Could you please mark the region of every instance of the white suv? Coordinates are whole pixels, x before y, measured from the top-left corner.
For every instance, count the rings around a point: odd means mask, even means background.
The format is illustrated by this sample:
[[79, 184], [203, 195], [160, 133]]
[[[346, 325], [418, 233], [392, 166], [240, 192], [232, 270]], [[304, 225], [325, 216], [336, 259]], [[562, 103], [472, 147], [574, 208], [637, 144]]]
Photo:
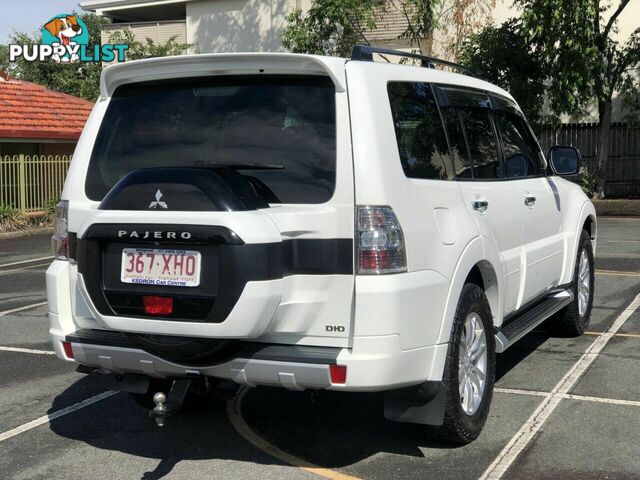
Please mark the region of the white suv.
[[479, 436], [492, 399], [496, 356], [544, 321], [568, 334], [581, 335], [589, 321], [593, 292], [596, 217], [594, 207], [578, 186], [558, 176], [578, 173], [580, 153], [568, 147], [553, 147], [549, 165], [516, 102], [506, 91], [469, 75], [432, 68], [441, 61], [414, 55], [423, 67], [374, 62], [374, 54], [408, 55], [369, 47], [355, 47], [352, 59], [288, 54], [216, 54], [150, 59], [111, 66], [102, 73], [101, 95], [79, 141], [58, 208], [58, 223], [53, 241], [56, 259], [47, 272], [50, 331], [58, 357], [78, 363], [80, 372], [111, 372], [116, 388], [129, 391], [148, 405], [155, 392], [157, 423], [181, 403], [188, 389], [210, 390], [219, 378], [245, 385], [281, 386], [293, 390], [386, 391], [385, 416], [390, 419], [427, 425], [448, 440], [465, 443]]

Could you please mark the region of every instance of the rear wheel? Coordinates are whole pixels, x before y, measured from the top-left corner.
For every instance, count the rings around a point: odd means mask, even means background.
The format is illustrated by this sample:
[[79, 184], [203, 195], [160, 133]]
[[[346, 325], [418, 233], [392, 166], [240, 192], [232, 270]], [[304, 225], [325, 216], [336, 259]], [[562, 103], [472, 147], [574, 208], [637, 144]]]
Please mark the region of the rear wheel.
[[495, 346], [492, 317], [489, 305], [482, 288], [474, 284], [466, 284], [463, 288], [456, 312], [443, 377], [446, 396], [445, 412], [443, 425], [435, 428], [435, 434], [439, 439], [456, 444], [466, 444], [477, 438], [481, 432], [487, 418], [492, 398], [495, 373]]
[[578, 336], [583, 334], [590, 322], [590, 318], [593, 301], [594, 287], [594, 271], [593, 250], [590, 235], [586, 230], [582, 230], [574, 270], [574, 279], [571, 287], [574, 297], [572, 302], [548, 322], [547, 326], [553, 333], [565, 336]]

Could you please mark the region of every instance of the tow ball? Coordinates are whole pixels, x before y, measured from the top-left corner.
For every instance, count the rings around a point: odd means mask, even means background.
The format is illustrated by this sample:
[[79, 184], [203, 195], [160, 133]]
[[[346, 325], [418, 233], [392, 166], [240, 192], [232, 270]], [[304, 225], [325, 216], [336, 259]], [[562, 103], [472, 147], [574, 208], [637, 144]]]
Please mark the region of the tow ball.
[[155, 419], [156, 424], [161, 427], [165, 425], [167, 418], [177, 412], [183, 404], [191, 384], [191, 379], [178, 379], [173, 381], [171, 388], [167, 396], [164, 392], [159, 392], [155, 393], [153, 399], [155, 406], [149, 413], [149, 416]]

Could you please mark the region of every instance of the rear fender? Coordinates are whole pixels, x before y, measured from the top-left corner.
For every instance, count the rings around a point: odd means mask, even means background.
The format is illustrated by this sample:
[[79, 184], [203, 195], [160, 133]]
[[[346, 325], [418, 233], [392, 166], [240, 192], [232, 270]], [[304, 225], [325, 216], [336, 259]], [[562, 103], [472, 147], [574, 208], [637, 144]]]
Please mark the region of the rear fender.
[[500, 325], [502, 321], [503, 303], [503, 297], [500, 293], [503, 289], [503, 279], [495, 265], [500, 265], [498, 254], [491, 246], [490, 242], [483, 237], [475, 237], [464, 249], [454, 271], [447, 297], [445, 309], [438, 338], [438, 344], [449, 342], [453, 322], [461, 291], [469, 274], [476, 265], [479, 269], [482, 275], [486, 293], [493, 317], [494, 325]]

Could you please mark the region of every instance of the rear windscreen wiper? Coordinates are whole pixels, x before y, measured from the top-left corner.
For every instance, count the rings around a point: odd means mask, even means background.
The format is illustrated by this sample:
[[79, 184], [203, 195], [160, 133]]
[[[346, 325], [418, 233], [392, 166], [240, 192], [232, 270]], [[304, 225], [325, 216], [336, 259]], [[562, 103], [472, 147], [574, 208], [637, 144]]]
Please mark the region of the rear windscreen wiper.
[[267, 164], [249, 163], [225, 163], [211, 162], [197, 161], [192, 165], [200, 167], [224, 168], [228, 168], [240, 170], [281, 170], [286, 168], [282, 165]]

